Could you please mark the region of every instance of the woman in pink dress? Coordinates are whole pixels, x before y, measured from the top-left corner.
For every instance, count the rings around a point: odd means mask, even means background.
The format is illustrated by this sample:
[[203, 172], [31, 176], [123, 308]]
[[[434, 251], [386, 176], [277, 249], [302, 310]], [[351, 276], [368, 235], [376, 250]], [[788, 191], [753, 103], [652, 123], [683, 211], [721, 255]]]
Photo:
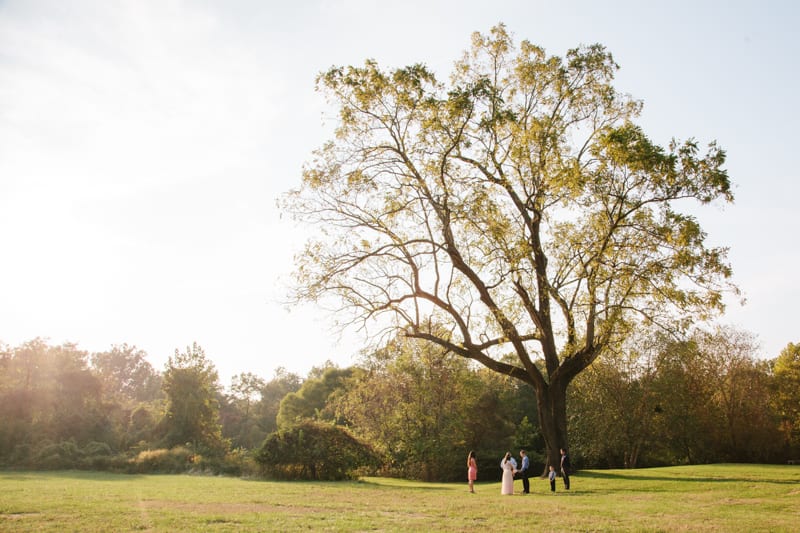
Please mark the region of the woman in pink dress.
[[474, 493], [474, 482], [477, 478], [477, 465], [474, 451], [470, 451], [468, 455], [467, 463], [468, 469], [468, 476], [469, 492]]

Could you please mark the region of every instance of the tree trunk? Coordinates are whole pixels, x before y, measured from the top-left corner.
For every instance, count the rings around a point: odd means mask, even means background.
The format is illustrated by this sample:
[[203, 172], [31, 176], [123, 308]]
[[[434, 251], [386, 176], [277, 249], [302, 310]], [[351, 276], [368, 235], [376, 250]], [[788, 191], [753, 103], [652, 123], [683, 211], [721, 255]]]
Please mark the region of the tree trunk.
[[639, 441], [631, 446], [631, 449], [625, 452], [623, 460], [624, 464], [624, 468], [631, 469], [636, 468], [638, 460], [638, 456], [641, 445]]
[[556, 472], [560, 472], [560, 449], [568, 449], [566, 405], [566, 385], [555, 382], [546, 386], [541, 390], [536, 390], [538, 415], [541, 431], [545, 444], [545, 463], [542, 478], [547, 476], [551, 465], [555, 468]]

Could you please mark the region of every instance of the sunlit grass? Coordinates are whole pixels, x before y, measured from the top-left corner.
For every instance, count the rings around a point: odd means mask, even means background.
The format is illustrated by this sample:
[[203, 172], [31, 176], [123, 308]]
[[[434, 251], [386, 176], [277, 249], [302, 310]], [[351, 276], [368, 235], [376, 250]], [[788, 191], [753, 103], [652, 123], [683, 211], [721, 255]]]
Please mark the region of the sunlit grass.
[[556, 494], [551, 494], [547, 480], [531, 479], [533, 495], [500, 496], [499, 483], [477, 483], [476, 494], [468, 494], [466, 484], [425, 483], [370, 477], [358, 482], [323, 483], [251, 481], [233, 478], [171, 475], [134, 476], [79, 472], [0, 472], [0, 531], [280, 531], [305, 530], [351, 531], [459, 531], [491, 529], [517, 531], [798, 531], [800, 522], [800, 466], [740, 465], [708, 465], [635, 470], [583, 471], [574, 476], [572, 491], [566, 492], [559, 480]]

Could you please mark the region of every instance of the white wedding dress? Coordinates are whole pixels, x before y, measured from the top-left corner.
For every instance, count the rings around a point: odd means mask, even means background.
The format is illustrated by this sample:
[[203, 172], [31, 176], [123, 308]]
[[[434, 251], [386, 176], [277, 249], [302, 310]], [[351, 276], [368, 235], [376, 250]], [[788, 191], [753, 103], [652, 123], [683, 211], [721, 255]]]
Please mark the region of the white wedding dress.
[[513, 474], [514, 466], [511, 461], [505, 461], [502, 465], [503, 472], [502, 476], [501, 491], [501, 495], [513, 495], [513, 487], [514, 481]]

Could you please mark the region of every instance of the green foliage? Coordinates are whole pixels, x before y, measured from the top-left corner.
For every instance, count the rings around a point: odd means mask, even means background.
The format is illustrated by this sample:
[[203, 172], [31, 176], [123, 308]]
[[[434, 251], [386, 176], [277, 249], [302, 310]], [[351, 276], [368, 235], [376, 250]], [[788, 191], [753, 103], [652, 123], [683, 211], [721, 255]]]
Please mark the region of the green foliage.
[[[411, 339], [398, 338], [365, 357], [365, 374], [336, 400], [336, 411], [348, 422], [355, 433], [374, 445], [384, 456], [383, 473], [414, 479], [437, 481], [463, 479], [466, 453], [471, 449], [480, 457], [501, 457], [512, 443], [515, 423], [524, 416], [514, 410], [514, 385], [507, 380], [496, 379], [493, 374], [473, 371], [465, 360], [427, 343]], [[501, 474], [498, 470], [486, 470], [485, 479]]]
[[261, 443], [266, 435], [259, 427], [255, 416], [254, 407], [257, 403], [261, 391], [265, 385], [264, 380], [251, 373], [242, 373], [233, 377], [230, 389], [230, 394], [221, 396], [220, 403], [220, 417], [222, 428], [222, 435], [230, 439], [233, 447], [245, 447], [252, 448]]
[[652, 466], [660, 463], [656, 453], [655, 430], [657, 414], [663, 412], [659, 402], [671, 400], [656, 395], [654, 382], [657, 372], [653, 365], [652, 340], [661, 338], [657, 333], [646, 332], [643, 339], [636, 338], [627, 344], [628, 351], [618, 354], [614, 359], [608, 358], [596, 362], [574, 382], [570, 392], [570, 424], [573, 436], [572, 443], [573, 460], [591, 467], [623, 467]]
[[780, 426], [786, 451], [791, 459], [800, 459], [800, 344], [789, 343], [772, 363], [772, 370], [774, 378], [772, 401], [780, 419]]
[[543, 454], [537, 453], [537, 450], [542, 449], [541, 436], [538, 428], [531, 423], [527, 416], [523, 416], [522, 421], [516, 426], [513, 450], [523, 449], [527, 452], [532, 468], [535, 463], [546, 463], [546, 458]]
[[92, 367], [101, 383], [106, 397], [125, 403], [134, 404], [156, 400], [161, 394], [161, 377], [147, 360], [145, 352], [127, 344], [112, 346], [111, 350], [92, 354], [91, 359]]
[[718, 328], [711, 332], [696, 331], [688, 339], [679, 342], [669, 337], [645, 330], [629, 340], [624, 353], [620, 353], [615, 360], [598, 361], [574, 383], [571, 393], [571, 424], [574, 432], [573, 449], [584, 464], [592, 466], [628, 467], [724, 461], [756, 462], [782, 460], [776, 413], [770, 405], [770, 377], [766, 365], [755, 359], [755, 343], [749, 334], [729, 328]]
[[175, 355], [168, 360], [163, 380], [163, 387], [168, 400], [165, 420], [163, 421], [164, 441], [168, 448], [180, 445], [187, 445], [197, 452], [218, 456], [224, 454], [229, 445], [222, 437], [219, 417], [218, 388], [218, 374], [213, 364], [206, 356], [201, 347], [195, 343], [184, 352], [175, 351]]
[[228, 452], [222, 460], [220, 464], [219, 473], [227, 475], [247, 477], [255, 477], [260, 474], [261, 469], [255, 459], [255, 451], [242, 448], [235, 448]]
[[360, 473], [365, 473], [376, 467], [378, 463], [375, 453], [370, 446], [356, 438], [344, 428], [326, 423], [305, 420], [291, 427], [269, 435], [255, 458], [267, 475], [281, 479], [338, 480], [354, 478]]
[[47, 440], [55, 442], [74, 440], [79, 446], [93, 440], [106, 441], [113, 437], [107, 405], [103, 403], [100, 384], [87, 365], [87, 353], [68, 343], [58, 346], [49, 346], [43, 339], [35, 339], [5, 353], [0, 376], [0, 454], [0, 461], [12, 454], [18, 445], [36, 443]]
[[43, 442], [37, 451], [33, 458], [34, 462], [39, 468], [48, 469], [55, 469], [72, 468], [76, 466], [83, 455], [82, 451], [77, 445], [74, 440], [69, 440], [56, 443], [51, 443]]
[[346, 389], [347, 385], [359, 371], [354, 368], [341, 369], [333, 367], [323, 370], [319, 378], [308, 378], [296, 392], [290, 392], [281, 400], [277, 418], [277, 425], [279, 429], [286, 429], [303, 420], [310, 419], [340, 422], [333, 411], [328, 408], [330, 399]]
[[261, 399], [255, 406], [256, 416], [259, 428], [264, 432], [264, 436], [277, 430], [277, 419], [281, 401], [290, 393], [297, 392], [302, 385], [302, 381], [298, 375], [288, 372], [280, 366], [275, 372], [273, 379], [266, 383], [261, 391]]
[[770, 378], [766, 365], [755, 359], [757, 343], [753, 335], [728, 327], [718, 327], [711, 331], [698, 333], [698, 347], [708, 365], [717, 371], [711, 374], [713, 390], [710, 402], [719, 413], [720, 425], [716, 432], [718, 453], [712, 457], [712, 461], [721, 458], [729, 462], [762, 462], [774, 460], [778, 455], [779, 435], [777, 431], [776, 414], [770, 404]]
[[158, 422], [157, 417], [157, 412], [151, 404], [140, 404], [130, 412], [124, 431], [122, 448], [126, 449], [141, 442], [152, 442], [154, 439]]
[[[470, 366], [466, 360], [412, 339], [398, 337], [382, 349], [366, 354], [361, 368], [341, 370], [329, 364], [312, 370], [305, 381], [280, 369], [269, 383], [249, 373], [239, 376], [229, 395], [222, 395], [217, 385], [205, 389], [211, 405], [222, 401], [222, 421], [239, 446], [230, 451], [220, 434], [210, 441], [222, 443], [219, 449], [197, 440], [156, 451], [170, 427], [168, 418], [158, 419], [167, 407], [157, 401], [141, 402], [110, 395], [86, 364], [86, 354], [69, 344], [53, 348], [40, 339], [0, 351], [0, 466], [10, 467], [96, 469], [126, 472], [200, 472], [252, 475], [263, 468], [251, 455], [256, 445], [242, 446], [246, 440], [264, 442], [269, 429], [275, 429], [279, 402], [292, 392], [297, 393], [284, 405], [296, 407], [293, 423], [319, 419], [343, 425], [378, 456], [382, 474], [429, 480], [463, 480], [466, 451], [477, 451], [481, 481], [499, 478], [498, 459], [507, 450], [527, 449], [533, 463], [546, 462], [544, 438], [535, 411], [535, 394], [523, 382], [485, 368]], [[720, 461], [784, 461], [800, 456], [796, 434], [798, 348], [791, 343], [774, 362], [757, 361], [752, 336], [729, 328], [695, 332], [682, 341], [641, 328], [617, 352], [595, 362], [570, 388], [570, 423], [573, 430], [572, 458], [582, 466], [628, 467]], [[195, 353], [174, 361], [175, 376], [216, 377], [211, 362]], [[280, 467], [275, 476], [307, 474], [311, 467], [299, 461], [293, 466]], [[190, 379], [171, 382], [189, 388]], [[184, 408], [200, 405], [190, 397]]]
[[231, 394], [222, 398], [220, 412], [223, 436], [230, 439], [234, 447], [243, 447], [249, 449], [255, 449], [263, 442], [267, 435], [277, 430], [277, 420], [281, 402], [288, 394], [298, 392], [302, 383], [300, 377], [293, 373], [289, 373], [283, 368], [277, 368], [272, 380], [268, 382], [250, 373], [246, 373], [234, 376], [231, 388]]
[[114, 452], [109, 445], [103, 442], [90, 441], [83, 448], [73, 439], [56, 442], [45, 440], [39, 442], [32, 446], [18, 446], [12, 458], [11, 463], [17, 466], [23, 466], [36, 469], [113, 469], [114, 459]]

